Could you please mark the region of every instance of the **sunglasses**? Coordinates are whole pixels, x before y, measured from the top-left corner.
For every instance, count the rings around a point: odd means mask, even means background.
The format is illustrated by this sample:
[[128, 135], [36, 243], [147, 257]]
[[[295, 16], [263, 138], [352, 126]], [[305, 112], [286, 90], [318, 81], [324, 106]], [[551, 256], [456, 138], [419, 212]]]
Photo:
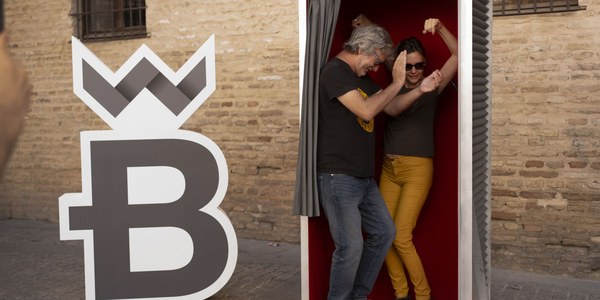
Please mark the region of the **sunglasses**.
[[415, 64], [406, 64], [406, 71], [408, 71], [412, 70], [413, 66], [416, 70], [423, 70], [425, 66], [426, 63], [424, 62], [419, 62]]

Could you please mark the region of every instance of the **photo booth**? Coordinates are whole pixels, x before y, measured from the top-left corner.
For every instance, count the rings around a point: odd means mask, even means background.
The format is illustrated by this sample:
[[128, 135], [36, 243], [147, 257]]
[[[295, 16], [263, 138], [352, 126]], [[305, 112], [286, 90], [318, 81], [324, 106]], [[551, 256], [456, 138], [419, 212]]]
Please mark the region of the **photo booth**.
[[[301, 131], [294, 213], [302, 215], [302, 299], [326, 299], [329, 283], [329, 273], [334, 246], [329, 231], [327, 221], [318, 205], [318, 193], [314, 179], [316, 159], [316, 125], [312, 126], [316, 117], [315, 92], [319, 66], [341, 51], [343, 43], [350, 36], [352, 20], [361, 14], [388, 30], [395, 44], [411, 35], [422, 41], [427, 53], [426, 75], [441, 67], [451, 54], [440, 36], [422, 33], [424, 21], [429, 18], [438, 18], [459, 40], [459, 72], [440, 96], [435, 124], [435, 148], [433, 184], [414, 231], [413, 241], [421, 258], [434, 298], [453, 299], [489, 299], [490, 279], [489, 230], [489, 124], [490, 108], [489, 81], [491, 2], [437, 0], [424, 2], [375, 0], [367, 2], [356, 0], [342, 0], [330, 1], [310, 0], [299, 4], [300, 25], [301, 91]], [[392, 299], [394, 295], [387, 271], [384, 264], [369, 299]], [[377, 168], [375, 178], [379, 180], [385, 117], [381, 114], [376, 118], [377, 146]], [[383, 88], [391, 81], [390, 72], [383, 67], [369, 75]]]

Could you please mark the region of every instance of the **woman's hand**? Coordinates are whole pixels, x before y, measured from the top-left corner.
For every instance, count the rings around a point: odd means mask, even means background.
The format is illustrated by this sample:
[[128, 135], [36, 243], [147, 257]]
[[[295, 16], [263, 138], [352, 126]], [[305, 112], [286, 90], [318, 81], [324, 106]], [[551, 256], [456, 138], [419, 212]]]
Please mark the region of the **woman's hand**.
[[355, 28], [359, 27], [364, 26], [374, 25], [367, 17], [362, 14], [360, 14], [353, 20], [352, 21], [352, 27]]
[[425, 34], [429, 32], [432, 34], [434, 34], [442, 28], [443, 26], [439, 19], [434, 18], [430, 18], [426, 20], [424, 24], [423, 34]]
[[423, 93], [427, 93], [435, 90], [439, 87], [441, 82], [443, 81], [443, 77], [442, 73], [438, 70], [434, 70], [428, 77], [424, 78], [419, 87], [419, 91]]

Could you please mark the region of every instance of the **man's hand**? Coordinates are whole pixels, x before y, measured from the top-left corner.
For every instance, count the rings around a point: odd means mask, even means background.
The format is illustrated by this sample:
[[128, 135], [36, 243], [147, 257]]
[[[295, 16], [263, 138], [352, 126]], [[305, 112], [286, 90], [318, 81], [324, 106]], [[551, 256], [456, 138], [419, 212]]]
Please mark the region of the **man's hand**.
[[0, 173], [21, 130], [25, 115], [29, 109], [30, 95], [32, 86], [29, 84], [25, 70], [22, 65], [13, 59], [10, 55], [7, 48], [8, 41], [5, 33], [0, 33]]
[[436, 90], [440, 85], [443, 79], [443, 75], [442, 74], [439, 70], [435, 70], [433, 73], [428, 76], [428, 77], [424, 78], [419, 87], [419, 91], [423, 93], [427, 93]]
[[400, 52], [394, 63], [392, 70], [392, 77], [394, 82], [398, 82], [402, 85], [404, 85], [406, 77], [406, 50], [405, 50], [401, 52]]

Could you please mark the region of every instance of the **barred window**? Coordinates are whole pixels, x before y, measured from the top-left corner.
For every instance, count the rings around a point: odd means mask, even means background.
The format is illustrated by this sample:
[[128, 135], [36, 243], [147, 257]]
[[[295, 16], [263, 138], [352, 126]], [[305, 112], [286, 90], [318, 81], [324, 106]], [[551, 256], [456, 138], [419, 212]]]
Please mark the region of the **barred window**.
[[517, 15], [530, 14], [535, 14], [570, 11], [585, 10], [586, 7], [578, 5], [578, 0], [493, 0], [493, 15], [496, 16]]
[[76, 11], [71, 14], [76, 20], [76, 36], [83, 41], [92, 41], [113, 40], [146, 37], [148, 36], [146, 29], [146, 7], [145, 0], [74, 0], [76, 7]]

